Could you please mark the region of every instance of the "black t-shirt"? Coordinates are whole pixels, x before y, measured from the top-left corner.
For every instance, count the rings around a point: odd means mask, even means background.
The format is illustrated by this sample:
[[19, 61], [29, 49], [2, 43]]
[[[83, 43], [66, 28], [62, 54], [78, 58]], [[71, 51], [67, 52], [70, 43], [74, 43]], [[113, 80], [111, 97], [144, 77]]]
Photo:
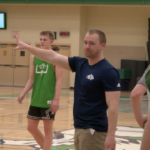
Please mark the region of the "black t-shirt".
[[108, 124], [107, 115], [106, 113], [107, 107], [105, 95], [105, 91], [120, 91], [121, 87], [120, 86], [120, 80], [118, 71], [105, 59], [103, 59], [97, 63], [91, 66], [89, 65], [88, 60], [89, 59], [77, 57], [69, 57], [68, 59], [70, 67], [74, 73], [75, 71], [76, 73], [75, 80], [74, 101], [73, 116], [74, 114], [74, 124], [75, 128], [82, 128], [80, 129], [92, 128], [100, 132], [107, 132], [108, 128]]

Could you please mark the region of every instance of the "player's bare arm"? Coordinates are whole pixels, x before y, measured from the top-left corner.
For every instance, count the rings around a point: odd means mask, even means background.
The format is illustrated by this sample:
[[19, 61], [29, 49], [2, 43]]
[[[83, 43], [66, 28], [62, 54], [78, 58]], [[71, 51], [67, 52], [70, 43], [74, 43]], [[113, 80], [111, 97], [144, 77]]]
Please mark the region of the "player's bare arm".
[[118, 113], [119, 100], [120, 96], [120, 91], [113, 91], [111, 92], [105, 92], [106, 98], [106, 102], [108, 106], [108, 130], [106, 140], [105, 142], [105, 146], [106, 150], [109, 149], [113, 148], [115, 150], [116, 143], [115, 139], [116, 125], [117, 127]]
[[27, 82], [25, 87], [22, 92], [18, 98], [18, 103], [20, 103], [21, 104], [24, 98], [24, 97], [30, 90], [33, 86], [34, 76], [34, 57], [32, 54], [31, 61], [31, 69], [30, 76], [28, 82]]
[[23, 42], [18, 38], [18, 36], [14, 34], [14, 36], [16, 39], [17, 43], [17, 47], [15, 48], [14, 49], [14, 50], [23, 49], [27, 50], [32, 54], [40, 59], [45, 61], [59, 66], [63, 68], [71, 71], [68, 61], [68, 57], [61, 55], [53, 51], [48, 51], [44, 49], [39, 49], [41, 48], [34, 47]]
[[54, 100], [53, 101], [51, 110], [52, 112], [56, 112], [58, 108], [59, 103], [59, 99], [61, 91], [62, 81], [63, 73], [63, 69], [58, 66], [55, 66], [55, 72], [56, 80], [55, 93]]
[[147, 89], [144, 85], [140, 84], [137, 84], [134, 88], [131, 93], [131, 103], [132, 109], [134, 113], [135, 118], [141, 128], [144, 128], [145, 124], [145, 123], [148, 119], [148, 116], [147, 115], [143, 115], [141, 110], [142, 102], [142, 97], [147, 90]]

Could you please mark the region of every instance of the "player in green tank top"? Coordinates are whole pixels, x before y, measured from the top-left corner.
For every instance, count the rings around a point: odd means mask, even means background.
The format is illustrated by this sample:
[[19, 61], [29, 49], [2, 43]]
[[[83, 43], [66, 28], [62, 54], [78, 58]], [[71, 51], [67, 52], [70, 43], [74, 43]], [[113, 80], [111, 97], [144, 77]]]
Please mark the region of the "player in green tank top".
[[[55, 91], [56, 80], [55, 73], [53, 69], [53, 65], [44, 61], [41, 60], [35, 57], [34, 58], [34, 78], [33, 89], [32, 93], [31, 106], [45, 108], [50, 108], [48, 107], [52, 106], [47, 103], [48, 100], [52, 100], [54, 99]], [[41, 88], [42, 86], [42, 90]], [[47, 90], [48, 89], [50, 90]]]
[[[28, 121], [28, 130], [33, 136], [36, 141], [41, 147], [44, 150], [50, 150], [52, 145], [53, 135], [52, 128], [55, 115], [55, 113], [57, 110], [59, 102], [59, 98], [61, 90], [61, 86], [62, 80], [63, 70], [59, 67], [52, 64], [39, 59], [33, 56], [32, 55], [31, 61], [31, 65], [32, 65], [29, 79], [24, 89], [21, 94], [18, 98], [18, 102], [21, 103], [24, 98], [24, 96], [28, 93], [31, 88], [33, 88], [30, 107], [29, 106], [28, 117], [27, 115]], [[51, 51], [52, 50], [51, 46], [54, 40], [54, 36], [53, 32], [49, 31], [42, 31], [40, 34], [40, 45], [42, 49], [50, 50]], [[38, 125], [40, 120], [43, 120], [45, 133], [43, 136], [42, 132], [38, 129]], [[60, 49], [57, 47], [53, 49], [57, 51]], [[52, 103], [48, 105], [48, 101], [52, 101]]]

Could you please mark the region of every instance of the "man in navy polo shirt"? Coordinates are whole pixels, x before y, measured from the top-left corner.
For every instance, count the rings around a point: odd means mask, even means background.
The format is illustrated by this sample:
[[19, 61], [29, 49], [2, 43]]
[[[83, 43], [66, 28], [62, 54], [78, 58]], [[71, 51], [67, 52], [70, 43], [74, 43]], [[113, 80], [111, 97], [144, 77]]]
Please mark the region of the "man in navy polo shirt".
[[117, 122], [118, 114], [118, 109], [120, 93], [120, 88], [121, 90], [119, 75], [116, 69], [104, 58], [103, 53], [106, 43], [106, 37], [104, 33], [99, 30], [95, 29], [93, 30], [89, 30], [86, 34], [84, 40], [84, 53], [87, 58], [75, 57], [67, 57], [59, 54], [52, 51], [47, 51], [28, 45], [24, 43], [15, 35], [17, 42], [17, 46], [14, 50], [21, 49], [25, 49], [27, 50], [37, 57], [43, 60], [54, 64], [71, 71], [76, 72], [75, 80], [74, 99], [74, 106], [73, 111], [74, 117], [75, 137], [74, 141], [76, 150], [115, 150], [116, 143], [115, 138], [115, 134]]

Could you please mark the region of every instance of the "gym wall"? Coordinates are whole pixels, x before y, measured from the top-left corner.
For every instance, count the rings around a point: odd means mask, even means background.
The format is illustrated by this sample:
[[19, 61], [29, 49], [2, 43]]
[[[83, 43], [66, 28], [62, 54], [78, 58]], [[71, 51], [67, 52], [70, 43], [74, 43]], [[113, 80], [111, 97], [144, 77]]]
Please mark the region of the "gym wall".
[[[84, 57], [83, 46], [83, 41], [86, 31], [93, 28], [97, 28], [105, 32], [107, 39], [107, 44], [104, 53], [106, 57], [115, 67], [119, 69], [121, 57], [124, 56], [122, 52], [123, 51], [127, 53], [125, 59], [136, 59], [145, 60], [147, 59], [146, 52], [146, 43], [148, 40], [148, 18], [150, 18], [150, 5], [74, 5], [34, 4], [0, 4], [0, 12], [5, 11], [7, 14], [7, 30], [0, 30], [0, 42], [16, 42], [12, 35], [12, 31], [19, 31], [19, 35], [22, 40], [26, 42], [30, 42], [34, 47], [36, 42], [39, 42], [39, 32], [43, 30], [51, 30], [57, 32], [57, 39], [54, 43], [67, 44], [71, 44], [71, 56], [80, 56]], [[59, 37], [59, 31], [70, 31], [70, 37]], [[74, 87], [74, 73], [70, 73], [70, 87]], [[110, 55], [115, 54], [117, 55]]]

